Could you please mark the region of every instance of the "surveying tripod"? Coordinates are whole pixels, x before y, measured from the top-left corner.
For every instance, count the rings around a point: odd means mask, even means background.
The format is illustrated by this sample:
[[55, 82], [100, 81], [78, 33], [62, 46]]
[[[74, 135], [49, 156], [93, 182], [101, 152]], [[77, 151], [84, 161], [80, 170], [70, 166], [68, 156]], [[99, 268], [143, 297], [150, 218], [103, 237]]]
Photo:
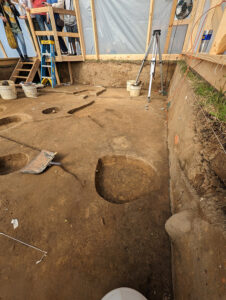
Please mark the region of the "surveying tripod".
[[[152, 57], [151, 61], [150, 74], [150, 79], [148, 93], [148, 103], [150, 103], [151, 97], [152, 82], [155, 75], [157, 52], [159, 55], [160, 72], [161, 84], [161, 88], [160, 93], [163, 94], [164, 94], [163, 85], [163, 79], [162, 62], [162, 58], [160, 46], [160, 40], [161, 30], [154, 30], [153, 33], [152, 37], [147, 50], [146, 52], [136, 79], [136, 83], [135, 84], [136, 86], [140, 84], [139, 78], [144, 66], [144, 65], [152, 46], [152, 52], [151, 50]], [[145, 107], [148, 108], [148, 105]]]

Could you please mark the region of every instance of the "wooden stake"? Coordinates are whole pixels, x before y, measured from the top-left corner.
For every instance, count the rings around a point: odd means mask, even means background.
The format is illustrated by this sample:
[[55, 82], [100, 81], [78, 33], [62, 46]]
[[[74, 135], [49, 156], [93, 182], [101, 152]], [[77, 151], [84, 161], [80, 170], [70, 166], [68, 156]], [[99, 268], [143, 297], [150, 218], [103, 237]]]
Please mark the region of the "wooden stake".
[[76, 18], [78, 27], [78, 31], [80, 39], [81, 50], [83, 58], [83, 60], [85, 60], [86, 52], [83, 33], [82, 26], [82, 24], [80, 12], [79, 1], [77, 0], [73, 0], [75, 12], [76, 14]]
[[150, 43], [151, 33], [152, 26], [152, 22], [154, 7], [154, 0], [150, 0], [149, 16], [148, 28], [147, 33], [146, 47], [146, 51], [147, 51], [149, 43]]
[[99, 46], [98, 42], [97, 27], [96, 22], [95, 5], [94, 0], [90, 0], [91, 5], [92, 21], [93, 27], [94, 41], [95, 45], [96, 59], [97, 61], [99, 58]]
[[30, 17], [30, 13], [31, 12], [27, 11], [27, 16], [28, 20], [32, 35], [34, 42], [36, 52], [39, 59], [41, 59], [41, 55], [39, 45], [35, 32], [31, 16]]
[[72, 86], [73, 82], [73, 77], [71, 65], [71, 62], [68, 62], [68, 68], [70, 79], [70, 83]]

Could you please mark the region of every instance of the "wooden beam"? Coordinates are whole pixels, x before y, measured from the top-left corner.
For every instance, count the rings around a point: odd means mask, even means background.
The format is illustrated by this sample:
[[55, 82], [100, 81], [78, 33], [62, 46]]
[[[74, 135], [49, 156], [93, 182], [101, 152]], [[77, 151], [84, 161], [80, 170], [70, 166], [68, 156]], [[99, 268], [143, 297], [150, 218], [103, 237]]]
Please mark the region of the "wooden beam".
[[189, 25], [190, 21], [190, 18], [186, 19], [178, 20], [174, 20], [173, 25], [173, 26], [184, 25]]
[[58, 58], [61, 60], [62, 60], [62, 58], [60, 46], [58, 37], [57, 32], [55, 21], [53, 10], [52, 6], [48, 6], [50, 19], [53, 32], [54, 39], [55, 43], [55, 49], [57, 53]]
[[226, 65], [226, 56], [224, 55], [211, 55], [207, 53], [199, 53], [197, 54], [191, 53], [187, 52], [189, 53], [183, 53], [182, 55], [195, 59], [198, 59], [208, 61], [213, 63], [222, 65]]
[[76, 15], [75, 12], [76, 11], [63, 9], [61, 8], [57, 8], [53, 7], [53, 12], [56, 13], [67, 15], [74, 15], [75, 16]]
[[220, 22], [218, 26], [218, 28], [213, 42], [212, 46], [210, 50], [210, 54], [223, 54], [226, 49], [226, 9], [224, 9], [224, 12]]
[[31, 16], [30, 17], [30, 13], [31, 12], [27, 11], [27, 17], [29, 24], [32, 35], [34, 42], [35, 50], [39, 59], [41, 59], [41, 56], [39, 44], [37, 38], [35, 34], [35, 32]]
[[147, 35], [146, 44], [146, 48], [145, 48], [147, 52], [147, 50], [150, 42], [151, 36], [152, 22], [154, 7], [154, 0], [150, 0], [149, 14], [148, 25]]
[[97, 31], [96, 18], [95, 9], [95, 5], [94, 0], [90, 0], [91, 8], [92, 18], [93, 32], [94, 36], [94, 40], [96, 56], [96, 60], [100, 59], [99, 58], [99, 47]]
[[82, 52], [83, 59], [85, 59], [86, 51], [85, 47], [84, 38], [82, 27], [82, 24], [80, 12], [79, 1], [77, 0], [73, 0], [75, 12], [76, 12], [76, 17], [77, 21], [78, 31], [80, 38], [81, 53]]
[[4, 57], [7, 58], [8, 57], [3, 45], [1, 41], [0, 42], [0, 48], [2, 52]]
[[[114, 60], [119, 61], [117, 60], [126, 61], [142, 61], [144, 57], [144, 54], [102, 54], [104, 55], [99, 55], [99, 59], [102, 60], [106, 61], [109, 60]], [[163, 61], [176, 61], [182, 59], [182, 56], [179, 54], [163, 54], [162, 57]], [[95, 55], [86, 55], [86, 59], [89, 60], [95, 60]], [[150, 60], [152, 56], [151, 53], [146, 60]], [[158, 60], [158, 55], [157, 58]]]
[[189, 25], [187, 29], [187, 32], [185, 38], [183, 47], [182, 52], [186, 50], [188, 45], [189, 39], [191, 35], [193, 28], [193, 24], [194, 20], [197, 10], [198, 2], [199, 2], [198, 0], [194, 0], [193, 3], [193, 7], [192, 11], [188, 20], [189, 20]]
[[[79, 37], [79, 34], [78, 33], [64, 32], [60, 32], [58, 31], [56, 32], [57, 36], [66, 37]], [[54, 31], [35, 31], [35, 34], [38, 36], [54, 36]]]
[[49, 12], [49, 6], [45, 7], [35, 8], [30, 9], [30, 14], [40, 13], [47, 12], [45, 13]]
[[61, 85], [60, 79], [57, 67], [57, 64], [55, 64], [55, 73], [56, 77], [57, 85]]
[[173, 0], [171, 12], [169, 24], [168, 30], [166, 38], [166, 40], [164, 49], [164, 53], [167, 54], [168, 52], [169, 45], [172, 31], [174, 19], [175, 17], [176, 5], [177, 7], [178, 0]]

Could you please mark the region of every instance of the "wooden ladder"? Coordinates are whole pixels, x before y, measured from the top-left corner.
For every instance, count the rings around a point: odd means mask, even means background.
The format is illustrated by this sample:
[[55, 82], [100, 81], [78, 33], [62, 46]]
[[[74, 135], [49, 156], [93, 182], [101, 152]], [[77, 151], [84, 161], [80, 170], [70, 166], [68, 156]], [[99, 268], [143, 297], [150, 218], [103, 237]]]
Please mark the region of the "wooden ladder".
[[[20, 58], [12, 74], [11, 75], [10, 80], [11, 80], [18, 83], [22, 81], [28, 83], [28, 82], [32, 82], [36, 74], [36, 73], [39, 69], [40, 64], [40, 60], [37, 58], [36, 57], [33, 61], [27, 62], [23, 62]], [[22, 72], [22, 76], [21, 74]]]

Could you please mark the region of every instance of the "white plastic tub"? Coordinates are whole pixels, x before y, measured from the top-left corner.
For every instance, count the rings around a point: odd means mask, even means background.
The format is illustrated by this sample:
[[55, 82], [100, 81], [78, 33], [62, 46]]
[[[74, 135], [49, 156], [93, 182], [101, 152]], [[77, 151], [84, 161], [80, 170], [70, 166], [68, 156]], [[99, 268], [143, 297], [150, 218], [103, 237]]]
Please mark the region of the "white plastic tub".
[[138, 86], [132, 85], [130, 87], [130, 97], [136, 97], [140, 96], [141, 90], [141, 85]]
[[33, 98], [37, 98], [37, 89], [36, 84], [23, 84], [22, 87], [26, 97]]
[[134, 80], [128, 80], [127, 83], [127, 91], [130, 92], [130, 87], [133, 83], [134, 85], [136, 81]]
[[12, 100], [17, 99], [17, 94], [15, 86], [11, 85], [5, 86], [0, 84], [0, 94], [2, 98], [2, 99], [7, 100]]

